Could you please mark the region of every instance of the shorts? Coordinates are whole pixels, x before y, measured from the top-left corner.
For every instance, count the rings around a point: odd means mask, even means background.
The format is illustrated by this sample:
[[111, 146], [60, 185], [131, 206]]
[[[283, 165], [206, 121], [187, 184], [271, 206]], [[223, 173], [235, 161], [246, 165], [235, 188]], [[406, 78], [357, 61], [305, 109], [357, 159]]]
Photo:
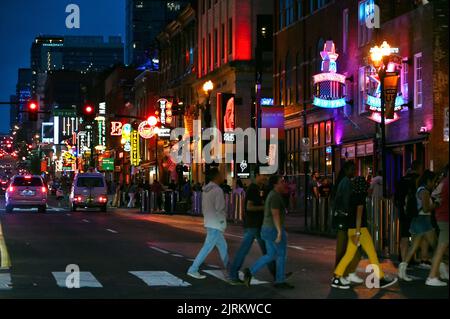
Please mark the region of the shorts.
[[435, 230], [434, 229], [431, 222], [431, 216], [429, 215], [419, 215], [419, 216], [412, 218], [410, 229], [411, 236], [412, 235], [421, 235], [433, 230]]
[[440, 230], [439, 235], [438, 244], [448, 244], [449, 242], [449, 223], [447, 222], [437, 222], [438, 225]]
[[404, 215], [399, 218], [400, 237], [401, 238], [407, 238], [411, 236], [410, 232], [411, 222], [411, 218], [407, 216]]

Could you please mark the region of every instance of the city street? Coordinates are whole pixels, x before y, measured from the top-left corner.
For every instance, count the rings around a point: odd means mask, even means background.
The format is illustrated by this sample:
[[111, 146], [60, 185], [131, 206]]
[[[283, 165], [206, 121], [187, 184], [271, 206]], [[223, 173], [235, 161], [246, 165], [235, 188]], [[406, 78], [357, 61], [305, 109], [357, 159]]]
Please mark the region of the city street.
[[[137, 209], [111, 209], [107, 213], [95, 212], [71, 212], [64, 208], [58, 208], [54, 200], [50, 200], [50, 207], [46, 215], [31, 211], [16, 211], [10, 215], [4, 212], [2, 199], [1, 226], [10, 260], [10, 268], [2, 268], [0, 275], [0, 298], [184, 298], [188, 299], [217, 298], [259, 299], [274, 298], [448, 298], [448, 289], [427, 287], [423, 284], [427, 274], [425, 270], [413, 270], [409, 272], [418, 278], [412, 283], [399, 283], [385, 290], [367, 289], [360, 285], [346, 291], [329, 288], [333, 266], [335, 240], [302, 234], [296, 231], [295, 221], [300, 217], [288, 216], [289, 241], [287, 271], [294, 272], [289, 281], [297, 287], [288, 291], [275, 289], [270, 283], [271, 279], [266, 268], [257, 276], [258, 280], [253, 287], [233, 286], [224, 281], [217, 252], [211, 253], [201, 271], [208, 276], [205, 280], [198, 280], [188, 277], [186, 271], [202, 244], [204, 233], [202, 218], [183, 215], [161, 215], [139, 214]], [[65, 287], [66, 267], [71, 264], [78, 265], [81, 272], [80, 289], [69, 289]], [[232, 258], [239, 246], [242, 229], [239, 225], [231, 224], [227, 229], [226, 236]], [[245, 263], [250, 263], [260, 256], [259, 249], [255, 243]], [[388, 274], [394, 275], [395, 269], [388, 260], [383, 263]], [[360, 275], [364, 277], [364, 260], [360, 265]]]

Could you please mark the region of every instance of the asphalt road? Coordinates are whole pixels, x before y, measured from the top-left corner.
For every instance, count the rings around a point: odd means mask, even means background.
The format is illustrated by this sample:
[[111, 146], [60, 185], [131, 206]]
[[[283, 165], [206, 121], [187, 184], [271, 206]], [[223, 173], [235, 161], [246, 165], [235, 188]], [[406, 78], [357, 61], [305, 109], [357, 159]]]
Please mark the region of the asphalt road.
[[[146, 215], [138, 214], [136, 210], [112, 210], [107, 213], [95, 212], [69, 212], [66, 208], [51, 207], [45, 215], [23, 210], [6, 215], [0, 208], [0, 218], [4, 243], [2, 250], [2, 268], [0, 272], [0, 298], [178, 298], [185, 299], [230, 298], [244, 299], [261, 298], [372, 298], [396, 299], [401, 298], [448, 298], [448, 288], [432, 288], [424, 286], [425, 270], [415, 270], [410, 272], [418, 278], [412, 283], [399, 283], [386, 290], [369, 289], [364, 286], [358, 286], [346, 291], [333, 289], [329, 286], [333, 266], [335, 240], [300, 234], [290, 227], [287, 270], [294, 273], [290, 280], [297, 288], [288, 291], [275, 289], [271, 284], [271, 277], [265, 268], [256, 278], [261, 281], [249, 288], [242, 286], [232, 286], [220, 277], [220, 260], [217, 252], [212, 252], [201, 269], [208, 277], [202, 281], [187, 277], [186, 271], [202, 244], [204, 236], [201, 218], [188, 216]], [[229, 225], [226, 236], [232, 258], [239, 246], [242, 230], [239, 225]], [[73, 278], [66, 271], [67, 265], [76, 265], [81, 272], [81, 288], [66, 288], [66, 278]], [[246, 261], [247, 266], [261, 255], [256, 243]], [[387, 273], [395, 274], [395, 268], [388, 260], [383, 263]], [[364, 265], [368, 262], [362, 261], [360, 265], [361, 276], [365, 276]]]

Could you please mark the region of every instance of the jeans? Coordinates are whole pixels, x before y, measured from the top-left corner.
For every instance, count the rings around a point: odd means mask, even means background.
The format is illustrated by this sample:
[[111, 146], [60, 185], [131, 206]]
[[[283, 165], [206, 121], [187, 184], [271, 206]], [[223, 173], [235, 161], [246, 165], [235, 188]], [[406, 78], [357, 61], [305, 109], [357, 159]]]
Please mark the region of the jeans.
[[202, 247], [188, 271], [190, 273], [194, 273], [198, 272], [200, 266], [204, 261], [212, 250], [217, 246], [222, 261], [225, 269], [228, 267], [228, 259], [227, 244], [224, 237], [224, 233], [217, 229], [210, 228], [206, 228], [207, 234], [203, 247]]
[[265, 241], [267, 252], [267, 254], [259, 258], [250, 269], [251, 274], [254, 275], [266, 265], [274, 260], [276, 264], [276, 276], [275, 283], [281, 283], [285, 282], [285, 267], [287, 248], [287, 238], [286, 233], [284, 229], [282, 229], [282, 234], [280, 243], [275, 243], [277, 236], [277, 231], [275, 227], [262, 227], [261, 232], [261, 238]]
[[[255, 239], [256, 239], [261, 249], [263, 255], [267, 254], [266, 246], [264, 240], [261, 239], [261, 228], [244, 228], [244, 234], [243, 239], [232, 264], [230, 270], [230, 279], [235, 280], [239, 279], [238, 272], [241, 268], [244, 262], [245, 258], [250, 250]], [[268, 265], [269, 270], [274, 277], [276, 276], [275, 269], [275, 262], [271, 261]]]

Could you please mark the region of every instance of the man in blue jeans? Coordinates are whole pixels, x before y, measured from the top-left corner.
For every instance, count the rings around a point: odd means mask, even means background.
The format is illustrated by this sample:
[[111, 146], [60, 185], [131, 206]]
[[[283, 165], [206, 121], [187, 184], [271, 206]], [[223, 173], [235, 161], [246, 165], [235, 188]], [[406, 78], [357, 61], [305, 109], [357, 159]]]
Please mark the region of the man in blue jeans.
[[[239, 279], [238, 272], [241, 268], [247, 255], [251, 248], [255, 239], [256, 239], [264, 256], [267, 253], [265, 243], [261, 238], [260, 234], [264, 216], [264, 207], [265, 191], [264, 189], [266, 181], [266, 177], [258, 172], [256, 172], [255, 179], [255, 183], [252, 183], [248, 188], [245, 197], [244, 231], [244, 234], [242, 242], [231, 265], [229, 283], [235, 285], [244, 283]], [[268, 266], [270, 272], [275, 278], [275, 262], [270, 262]]]
[[199, 273], [199, 268], [212, 250], [217, 247], [224, 266], [224, 270], [228, 268], [228, 259], [227, 244], [224, 237], [224, 232], [226, 228], [226, 210], [224, 193], [219, 185], [223, 181], [223, 177], [217, 168], [211, 168], [208, 175], [210, 181], [207, 185], [203, 187], [202, 200], [202, 210], [204, 217], [204, 226], [206, 229], [207, 235], [204, 244], [187, 273], [187, 275], [197, 279], [203, 279], [207, 277]]
[[267, 253], [256, 261], [252, 267], [244, 270], [244, 282], [247, 287], [250, 287], [251, 279], [255, 274], [269, 263], [275, 260], [276, 264], [276, 270], [275, 287], [283, 289], [292, 289], [294, 286], [286, 282], [285, 268], [287, 248], [287, 239], [284, 225], [285, 223], [286, 207], [282, 195], [285, 188], [284, 182], [280, 175], [272, 175], [269, 180], [269, 188], [271, 190], [266, 199], [264, 211], [264, 217], [261, 232], [261, 238], [265, 241]]

